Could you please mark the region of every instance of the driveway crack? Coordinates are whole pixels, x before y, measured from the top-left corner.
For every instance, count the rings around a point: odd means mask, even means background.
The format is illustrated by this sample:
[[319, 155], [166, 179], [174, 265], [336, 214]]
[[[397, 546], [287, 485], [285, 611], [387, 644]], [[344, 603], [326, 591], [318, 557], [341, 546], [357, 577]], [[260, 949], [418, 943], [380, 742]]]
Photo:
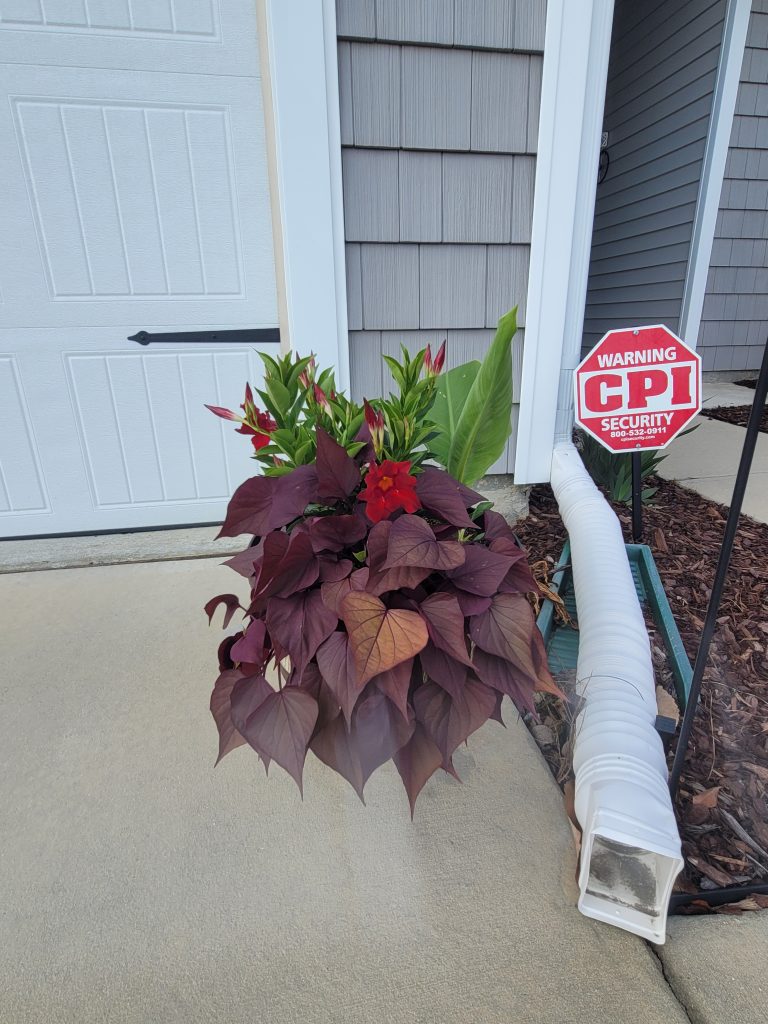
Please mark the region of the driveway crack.
[[694, 1014], [690, 1007], [682, 999], [667, 972], [664, 961], [654, 944], [646, 942], [648, 949], [657, 962], [663, 978], [671, 992], [683, 1011], [690, 1024], [705, 1024], [700, 1016]]

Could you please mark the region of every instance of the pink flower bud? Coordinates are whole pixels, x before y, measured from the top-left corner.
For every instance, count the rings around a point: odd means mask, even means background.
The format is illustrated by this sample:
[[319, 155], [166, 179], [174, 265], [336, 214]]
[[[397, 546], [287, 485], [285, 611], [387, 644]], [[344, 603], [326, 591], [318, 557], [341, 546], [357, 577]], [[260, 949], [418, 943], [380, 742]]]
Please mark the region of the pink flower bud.
[[331, 406], [325, 393], [316, 382], [313, 386], [313, 391], [315, 400], [322, 410], [329, 415], [331, 414]]

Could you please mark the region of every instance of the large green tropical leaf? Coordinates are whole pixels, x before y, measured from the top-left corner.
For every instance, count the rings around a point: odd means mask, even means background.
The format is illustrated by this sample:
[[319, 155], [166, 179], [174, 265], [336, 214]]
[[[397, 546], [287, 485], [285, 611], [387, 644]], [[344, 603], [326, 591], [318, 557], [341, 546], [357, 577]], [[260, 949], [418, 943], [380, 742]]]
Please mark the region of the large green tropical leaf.
[[477, 372], [456, 420], [455, 428], [450, 432], [448, 459], [444, 464], [449, 473], [461, 482], [470, 486], [474, 485], [500, 456], [511, 432], [512, 386], [512, 367], [511, 342], [517, 328], [516, 307], [499, 320], [497, 331], [489, 349]]
[[440, 375], [438, 379], [435, 401], [429, 413], [429, 419], [436, 426], [438, 433], [429, 443], [429, 448], [443, 466], [448, 466], [451, 442], [456, 430], [461, 413], [471, 388], [480, 369], [480, 361], [472, 361]]

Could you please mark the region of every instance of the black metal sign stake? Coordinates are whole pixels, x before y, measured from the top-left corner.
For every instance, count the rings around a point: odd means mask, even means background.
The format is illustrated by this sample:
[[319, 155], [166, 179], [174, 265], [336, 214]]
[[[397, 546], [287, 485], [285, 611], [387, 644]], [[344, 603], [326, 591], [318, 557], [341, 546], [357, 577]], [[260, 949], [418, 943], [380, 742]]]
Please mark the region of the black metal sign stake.
[[750, 470], [768, 392], [768, 344], [767, 340], [749, 419], [718, 562], [712, 591], [693, 670], [690, 689], [670, 774], [669, 787], [673, 800], [676, 795], [692, 730], [703, 679], [703, 675], [729, 565]]
[[633, 542], [637, 544], [642, 543], [643, 526], [642, 505], [641, 457], [641, 452], [633, 452], [631, 456], [632, 480], [632, 530]]

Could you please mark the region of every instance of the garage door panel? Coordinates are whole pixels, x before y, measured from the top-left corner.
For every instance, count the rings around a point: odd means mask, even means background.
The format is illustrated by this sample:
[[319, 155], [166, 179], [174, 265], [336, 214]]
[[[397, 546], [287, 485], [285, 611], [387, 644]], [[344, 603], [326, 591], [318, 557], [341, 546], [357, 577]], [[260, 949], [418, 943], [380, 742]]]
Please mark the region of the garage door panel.
[[[250, 80], [226, 79], [216, 86], [223, 102], [211, 103], [211, 81], [205, 77], [162, 74], [121, 75], [81, 71], [19, 68], [0, 72], [12, 101], [0, 110], [0, 165], [7, 204], [0, 283], [6, 301], [0, 309], [0, 323], [9, 326], [107, 326], [127, 320], [149, 330], [149, 323], [182, 329], [185, 323], [269, 327], [278, 323], [269, 191], [261, 109]], [[112, 98], [130, 89], [132, 99]]]
[[24, 158], [26, 184], [42, 252], [51, 299], [178, 297], [244, 297], [241, 247], [239, 237], [227, 109], [113, 105], [96, 103], [17, 100], [15, 104], [16, 133]]
[[[15, 352], [7, 351], [17, 332], [0, 332], [0, 398], [0, 536], [221, 521], [233, 489], [257, 471], [248, 438], [235, 432], [234, 424], [215, 418], [204, 404], [238, 408], [246, 379], [256, 388], [263, 384], [263, 364], [251, 347], [183, 345], [126, 351], [119, 338], [128, 328], [122, 327], [111, 345], [99, 346], [100, 329], [86, 330], [62, 353], [58, 330], [26, 331], [23, 345]], [[266, 345], [264, 349], [277, 356], [277, 345]]]
[[[66, 364], [79, 436], [82, 443], [95, 509], [134, 504], [159, 505], [167, 503], [227, 501], [233, 486], [255, 471], [247, 439], [234, 433], [232, 425], [216, 422], [204, 404], [237, 404], [245, 380], [258, 372], [246, 353], [164, 353], [108, 354], [67, 354]], [[233, 382], [236, 375], [236, 387], [227, 387], [222, 395], [216, 377]]]
[[257, 74], [253, 59], [256, 42], [255, 3], [221, 3], [217, 0], [43, 0], [3, 0], [0, 25], [8, 31], [7, 60], [29, 63], [81, 66], [101, 68], [132, 68], [153, 70], [160, 66], [172, 70], [187, 70], [191, 63], [198, 72], [246, 75]]
[[0, 237], [0, 533], [4, 536], [217, 521], [223, 516], [230, 492], [255, 470], [248, 441], [206, 411], [203, 403], [237, 407], [246, 378], [258, 384], [262, 366], [251, 349], [225, 342], [154, 344], [145, 349], [126, 339], [141, 330], [157, 333], [275, 327], [278, 323], [271, 211], [253, 1], [243, 0], [1, 0], [0, 41], [6, 61], [0, 68], [0, 171], [3, 231]]
[[41, 513], [50, 511], [40, 466], [38, 449], [29, 416], [16, 359], [8, 356], [0, 356], [0, 532], [2, 532], [2, 517], [23, 513]]

